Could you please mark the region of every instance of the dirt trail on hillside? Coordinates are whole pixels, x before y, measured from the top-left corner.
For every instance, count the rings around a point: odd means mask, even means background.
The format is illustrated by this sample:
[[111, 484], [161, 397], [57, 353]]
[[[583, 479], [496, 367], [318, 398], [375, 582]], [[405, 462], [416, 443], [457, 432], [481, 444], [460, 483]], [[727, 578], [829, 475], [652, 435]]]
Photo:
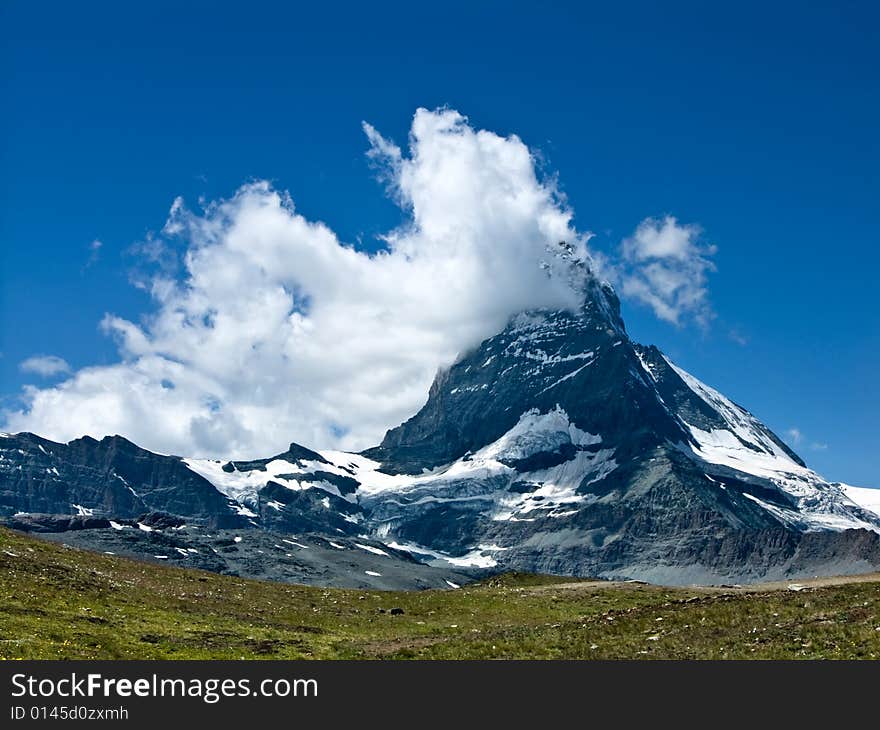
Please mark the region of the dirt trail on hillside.
[[864, 574], [797, 579], [750, 584], [722, 585], [665, 586], [651, 584], [640, 581], [616, 581], [590, 580], [548, 584], [524, 588], [526, 592], [540, 593], [562, 591], [592, 591], [611, 588], [631, 588], [635, 587], [654, 590], [666, 590], [707, 593], [757, 593], [789, 590], [793, 591], [853, 584], [880, 582], [880, 572]]

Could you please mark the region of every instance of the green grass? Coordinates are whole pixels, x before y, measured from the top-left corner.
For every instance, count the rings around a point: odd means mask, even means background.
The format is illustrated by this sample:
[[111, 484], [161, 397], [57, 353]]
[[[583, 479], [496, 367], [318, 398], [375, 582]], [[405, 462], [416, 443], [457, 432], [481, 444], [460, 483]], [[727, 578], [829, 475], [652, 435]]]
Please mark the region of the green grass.
[[[118, 658], [203, 659], [393, 658], [397, 659], [562, 658], [880, 658], [880, 583], [858, 583], [798, 592], [678, 589], [632, 584], [599, 587], [548, 576], [505, 575], [458, 590], [407, 593], [328, 589], [260, 582], [138, 562], [75, 550], [0, 529], [0, 659], [55, 659]], [[403, 615], [391, 615], [390, 608], [403, 608]]]

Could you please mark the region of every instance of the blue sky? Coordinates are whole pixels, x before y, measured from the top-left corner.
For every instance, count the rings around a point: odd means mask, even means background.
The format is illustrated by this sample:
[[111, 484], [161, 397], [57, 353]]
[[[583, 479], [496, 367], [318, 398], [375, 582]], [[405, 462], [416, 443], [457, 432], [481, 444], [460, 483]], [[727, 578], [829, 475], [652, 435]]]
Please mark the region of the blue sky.
[[84, 4], [7, 2], [2, 5], [2, 265], [0, 280], [0, 390], [5, 408], [15, 407], [22, 385], [55, 383], [20, 369], [21, 361], [38, 354], [57, 355], [75, 368], [118, 361], [117, 344], [97, 326], [107, 311], [134, 321], [154, 308], [148, 295], [130, 284], [138, 262], [131, 246], [162, 226], [177, 195], [190, 203], [229, 197], [242, 183], [261, 178], [290, 193], [300, 213], [330, 225], [344, 241], [375, 248], [375, 236], [399, 224], [402, 214], [377, 183], [360, 126], [364, 119], [388, 137], [405, 144], [415, 108], [449, 106], [466, 115], [473, 126], [520, 137], [557, 176], [581, 231], [593, 231], [592, 248], [610, 253], [647, 217], [669, 214], [703, 228], [705, 240], [718, 246], [708, 287], [715, 318], [706, 330], [690, 323], [673, 327], [636, 302], [624, 300], [624, 314], [633, 339], [657, 344], [688, 370], [748, 408], [781, 434], [797, 428], [796, 450], [821, 474], [851, 483], [880, 486], [875, 454], [879, 443], [880, 311], [876, 297], [880, 228], [877, 215], [880, 111], [878, 12], [868, 3], [738, 3], [722, 10], [697, 3], [559, 4], [544, 8], [518, 3], [366, 4], [198, 3]]

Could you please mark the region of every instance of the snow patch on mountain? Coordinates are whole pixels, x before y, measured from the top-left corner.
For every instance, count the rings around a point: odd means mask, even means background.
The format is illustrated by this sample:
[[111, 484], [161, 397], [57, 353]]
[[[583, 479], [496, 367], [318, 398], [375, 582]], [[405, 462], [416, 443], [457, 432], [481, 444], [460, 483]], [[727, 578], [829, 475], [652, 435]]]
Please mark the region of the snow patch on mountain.
[[362, 550], [378, 555], [387, 557], [388, 553], [383, 550], [379, 548], [358, 543], [354, 543], [356, 547]]
[[[643, 369], [648, 375], [652, 381], [657, 382], [657, 376], [654, 371], [654, 367], [651, 363], [647, 361], [645, 357], [639, 349], [633, 349]], [[684, 371], [679, 371], [676, 367], [676, 370], [679, 374]], [[675, 366], [670, 363], [670, 364], [674, 369]]]
[[462, 555], [454, 556], [411, 543], [393, 542], [386, 543], [391, 549], [412, 553], [416, 555], [431, 558], [428, 564], [446, 564], [461, 568], [491, 568], [496, 566], [497, 562], [491, 554], [503, 551], [507, 549], [493, 544], [482, 544]]
[[384, 491], [404, 488], [414, 477], [406, 475], [390, 475], [380, 471], [381, 463], [358, 454], [333, 450], [326, 450], [318, 453], [331, 464], [333, 468], [325, 468], [326, 471], [338, 470], [338, 474], [352, 477], [361, 483], [358, 489], [358, 495], [370, 495]]
[[834, 511], [834, 505], [830, 511], [816, 511], [808, 512], [785, 508], [768, 502], [748, 493], [742, 495], [754, 502], [775, 516], [782, 522], [799, 530], [807, 531], [824, 530], [840, 531], [848, 529], [866, 529], [880, 532], [880, 525], [867, 521], [861, 520], [844, 511]]
[[521, 480], [535, 485], [534, 491], [522, 493], [506, 493], [499, 495], [497, 508], [491, 518], [497, 521], [513, 521], [532, 518], [537, 516], [560, 517], [568, 516], [597, 499], [593, 494], [578, 494], [578, 487], [602, 480], [616, 468], [617, 464], [613, 458], [613, 450], [601, 450], [596, 453], [578, 452], [573, 459], [553, 467], [520, 475]]
[[727, 476], [725, 469], [758, 478], [761, 483], [772, 486], [796, 500], [797, 509], [789, 509], [771, 504], [750, 494], [745, 495], [785, 523], [803, 530], [838, 530], [863, 528], [880, 532], [880, 515], [857, 507], [858, 503], [839, 486], [827, 482], [817, 473], [795, 461], [772, 436], [770, 432], [753, 416], [717, 391], [703, 383], [665, 358], [686, 385], [722, 417], [728, 428], [704, 430], [682, 420], [696, 443], [696, 448], [692, 445], [679, 445], [685, 452], [716, 469], [710, 471], [720, 476]]
[[[776, 471], [792, 467], [803, 469], [776, 442], [764, 426], [755, 417], [720, 393], [680, 368], [664, 356], [667, 363], [682, 379], [689, 388], [721, 416], [728, 426], [728, 430], [707, 432], [696, 429], [699, 433], [694, 434], [700, 444], [721, 458], [733, 452], [745, 449], [773, 459]], [[748, 462], [741, 453], [734, 456]], [[757, 469], [768, 465], [757, 464]], [[689, 429], [694, 432], [695, 428], [688, 424]], [[734, 437], [732, 442], [726, 433]], [[646, 367], [649, 373], [653, 376], [650, 369]]]
[[[816, 476], [812, 471], [797, 464], [781, 450], [776, 453], [769, 453], [744, 445], [742, 438], [732, 431], [725, 429], [714, 429], [707, 431], [686, 423], [688, 429], [698, 445], [696, 452], [699, 457], [707, 462], [724, 466], [753, 475], [773, 479], [781, 475]], [[796, 482], [792, 487], [797, 488]]]
[[871, 488], [857, 487], [840, 483], [840, 487], [848, 498], [864, 509], [880, 516], [880, 488]]
[[521, 415], [516, 425], [496, 441], [483, 448], [474, 455], [473, 460], [477, 461], [496, 460], [520, 460], [539, 453], [556, 451], [565, 444], [580, 446], [593, 445], [601, 442], [601, 436], [590, 434], [579, 429], [571, 423], [567, 414], [558, 404], [555, 409], [542, 415], [537, 408], [529, 410]]
[[404, 543], [394, 532], [401, 515], [424, 514], [440, 505], [455, 505], [456, 509], [480, 515], [493, 521], [533, 522], [539, 519], [568, 517], [597, 500], [596, 494], [583, 493], [585, 485], [602, 480], [617, 467], [613, 449], [601, 448], [602, 437], [577, 428], [563, 408], [558, 405], [544, 414], [536, 408], [525, 411], [513, 427], [493, 442], [446, 465], [418, 475], [388, 475], [379, 471], [382, 465], [363, 458], [337, 452], [323, 452], [322, 457], [353, 470], [353, 475], [362, 485], [358, 492], [363, 506], [374, 509], [374, 534], [385, 540], [394, 540], [393, 546], [421, 553], [458, 567], [492, 567], [496, 562], [486, 545], [470, 546], [465, 553], [455, 556]]
[[314, 472], [322, 471], [343, 476], [350, 476], [350, 471], [341, 469], [335, 465], [307, 460], [292, 462], [276, 458], [265, 465], [265, 469], [235, 470], [228, 472], [222, 467], [227, 463], [219, 460], [191, 459], [183, 459], [184, 463], [192, 470], [209, 481], [218, 491], [244, 508], [233, 507], [236, 512], [243, 515], [257, 517], [246, 508], [257, 505], [259, 491], [272, 481], [294, 491], [317, 488], [352, 502], [352, 495], [342, 495], [337, 486], [314, 476]]

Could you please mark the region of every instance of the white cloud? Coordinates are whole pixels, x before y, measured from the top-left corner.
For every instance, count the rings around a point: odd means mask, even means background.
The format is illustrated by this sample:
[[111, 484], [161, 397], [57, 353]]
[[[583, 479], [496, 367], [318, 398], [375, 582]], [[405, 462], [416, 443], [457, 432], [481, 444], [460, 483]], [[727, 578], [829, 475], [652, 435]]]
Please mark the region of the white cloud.
[[70, 366], [65, 360], [57, 356], [51, 355], [36, 355], [26, 359], [19, 364], [20, 371], [32, 373], [45, 377], [49, 377], [70, 372]]
[[812, 440], [808, 440], [806, 434], [797, 427], [794, 427], [787, 430], [785, 434], [791, 445], [798, 446], [802, 445], [812, 451], [824, 451], [828, 449], [828, 443]]
[[98, 261], [100, 257], [100, 253], [104, 243], [98, 239], [94, 239], [88, 244], [89, 256], [82, 270], [88, 269]]
[[824, 442], [813, 440], [808, 440], [807, 435], [796, 426], [787, 430], [785, 434], [789, 442], [793, 446], [802, 446], [812, 451], [824, 451], [828, 449], [828, 444]]
[[633, 235], [622, 242], [621, 249], [622, 260], [616, 278], [624, 296], [632, 298], [650, 306], [658, 318], [677, 325], [687, 318], [691, 318], [701, 326], [707, 326], [713, 315], [708, 299], [707, 273], [716, 269], [710, 257], [716, 253], [716, 246], [699, 244], [701, 229], [695, 225], [680, 225], [674, 216], [666, 216], [661, 220], [649, 218], [640, 223]]
[[[519, 139], [475, 130], [454, 110], [418, 111], [413, 120], [408, 151], [403, 151], [365, 123], [371, 154], [406, 218], [404, 225], [386, 235], [387, 250], [370, 256], [339, 241], [332, 229], [297, 212], [288, 196], [261, 182], [242, 187], [233, 197], [194, 213], [176, 199], [160, 239], [149, 240], [140, 257], [158, 262], [150, 276], [136, 280], [152, 294], [156, 310], [139, 324], [108, 314], [102, 327], [118, 339], [121, 359], [116, 365], [85, 368], [55, 387], [24, 389], [25, 408], [5, 414], [7, 431], [30, 430], [55, 439], [121, 433], [148, 448], [167, 453], [228, 457], [264, 455], [283, 449], [291, 440], [318, 447], [362, 448], [377, 443], [387, 429], [414, 413], [422, 404], [437, 367], [452, 361], [458, 353], [501, 329], [510, 315], [525, 308], [574, 306], [576, 297], [564, 272], [542, 269], [547, 246], [566, 239], [586, 257], [586, 238], [571, 226], [571, 214], [551, 183], [537, 179], [533, 155]], [[183, 244], [182, 273], [165, 264], [166, 245], [177, 237]]]
[[749, 338], [745, 335], [738, 329], [734, 328], [729, 331], [728, 335], [730, 340], [742, 347], [748, 346], [749, 342]]

